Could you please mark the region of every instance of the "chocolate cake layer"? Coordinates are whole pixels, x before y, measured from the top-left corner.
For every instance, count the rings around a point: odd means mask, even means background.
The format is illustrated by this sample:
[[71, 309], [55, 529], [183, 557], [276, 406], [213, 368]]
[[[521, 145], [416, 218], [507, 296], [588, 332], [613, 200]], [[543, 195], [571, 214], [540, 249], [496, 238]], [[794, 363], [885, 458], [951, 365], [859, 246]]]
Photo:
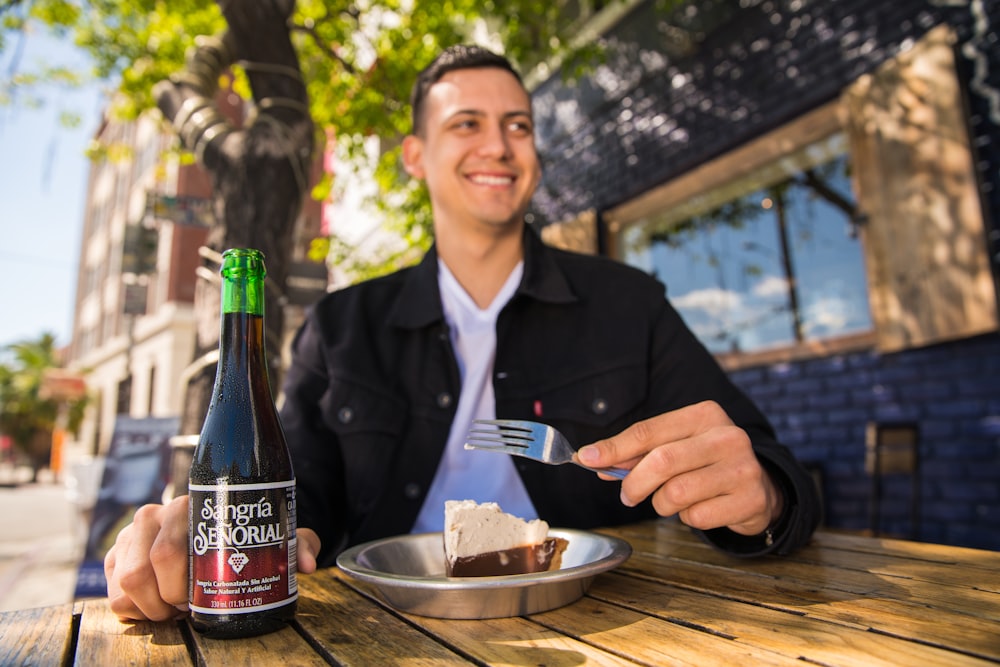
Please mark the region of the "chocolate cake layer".
[[567, 545], [567, 541], [561, 538], [549, 538], [542, 544], [520, 546], [515, 548], [458, 558], [453, 562], [446, 562], [448, 576], [464, 577], [501, 576], [541, 572], [559, 569], [563, 552]]

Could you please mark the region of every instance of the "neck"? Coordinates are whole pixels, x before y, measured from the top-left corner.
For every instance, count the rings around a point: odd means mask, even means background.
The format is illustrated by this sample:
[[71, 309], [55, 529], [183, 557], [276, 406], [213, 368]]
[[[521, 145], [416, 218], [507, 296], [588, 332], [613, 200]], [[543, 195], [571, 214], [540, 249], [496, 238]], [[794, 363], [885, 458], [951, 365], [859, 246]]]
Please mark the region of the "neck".
[[520, 225], [500, 235], [465, 237], [454, 234], [440, 235], [436, 241], [438, 255], [479, 308], [485, 308], [491, 304], [511, 273], [523, 256], [523, 229]]

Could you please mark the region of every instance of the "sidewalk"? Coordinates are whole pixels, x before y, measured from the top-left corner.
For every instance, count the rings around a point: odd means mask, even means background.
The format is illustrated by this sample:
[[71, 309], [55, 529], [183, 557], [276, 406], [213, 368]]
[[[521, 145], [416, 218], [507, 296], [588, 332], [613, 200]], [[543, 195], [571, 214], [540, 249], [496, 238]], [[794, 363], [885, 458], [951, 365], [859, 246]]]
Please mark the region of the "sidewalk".
[[42, 481], [38, 483], [21, 483], [16, 486], [0, 485], [0, 612], [67, 603], [73, 600], [79, 563], [82, 556], [85, 531], [67, 495], [64, 485], [55, 481]]

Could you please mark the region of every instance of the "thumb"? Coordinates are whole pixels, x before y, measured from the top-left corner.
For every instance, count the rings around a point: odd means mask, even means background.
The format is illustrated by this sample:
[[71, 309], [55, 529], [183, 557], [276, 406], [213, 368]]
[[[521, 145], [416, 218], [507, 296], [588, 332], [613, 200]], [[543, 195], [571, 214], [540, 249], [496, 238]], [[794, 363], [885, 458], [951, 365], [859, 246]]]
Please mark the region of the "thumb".
[[304, 574], [309, 574], [315, 572], [317, 568], [317, 557], [319, 553], [321, 542], [317, 534], [311, 529], [305, 528], [297, 529], [298, 549], [298, 571]]

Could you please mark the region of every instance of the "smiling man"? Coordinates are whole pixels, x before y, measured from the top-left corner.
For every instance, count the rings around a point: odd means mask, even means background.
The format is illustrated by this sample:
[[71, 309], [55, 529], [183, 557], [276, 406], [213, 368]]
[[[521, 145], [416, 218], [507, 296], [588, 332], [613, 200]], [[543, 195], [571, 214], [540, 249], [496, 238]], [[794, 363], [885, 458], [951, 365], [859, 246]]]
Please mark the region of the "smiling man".
[[409, 174], [426, 182], [434, 212], [434, 228], [438, 254], [480, 308], [486, 308], [522, 257], [521, 239], [524, 215], [540, 179], [541, 170], [535, 148], [530, 98], [513, 70], [498, 66], [450, 70], [425, 87], [426, 78], [418, 82], [414, 101], [414, 133], [403, 141], [403, 160]]
[[[346, 546], [402, 533], [442, 530], [445, 500], [497, 501], [507, 512], [525, 518], [541, 517], [553, 526], [584, 529], [676, 515], [717, 548], [742, 556], [790, 552], [809, 540], [821, 513], [812, 478], [777, 439], [764, 416], [727, 377], [666, 300], [662, 283], [610, 259], [574, 254], [546, 247], [523, 218], [540, 178], [529, 95], [508, 60], [482, 48], [459, 45], [444, 52], [420, 74], [413, 93], [413, 133], [402, 144], [406, 171], [427, 184], [433, 209], [435, 244], [419, 265], [326, 295], [315, 305], [295, 340], [281, 415], [297, 477], [300, 572], [330, 565]], [[187, 608], [186, 496], [169, 504], [141, 507], [133, 524], [122, 531], [106, 560], [111, 608], [122, 617], [163, 619]], [[463, 449], [471, 420], [495, 417], [543, 421], [556, 427], [581, 448], [577, 456], [590, 467], [619, 467], [631, 470], [621, 483], [575, 466], [549, 466], [524, 459]]]

